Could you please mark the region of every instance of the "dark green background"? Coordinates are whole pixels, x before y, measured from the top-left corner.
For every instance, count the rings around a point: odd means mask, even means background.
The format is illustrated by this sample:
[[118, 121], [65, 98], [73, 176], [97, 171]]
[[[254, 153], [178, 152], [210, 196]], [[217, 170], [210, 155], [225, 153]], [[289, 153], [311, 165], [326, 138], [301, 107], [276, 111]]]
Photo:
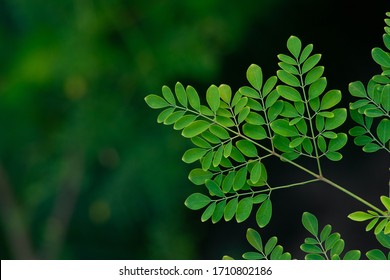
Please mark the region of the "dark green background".
[[[290, 35], [299, 36], [304, 44], [314, 43], [314, 51], [321, 53], [329, 88], [339, 88], [344, 94], [344, 106], [350, 101], [347, 90], [349, 82], [359, 80], [365, 82], [380, 70], [370, 57], [371, 48], [382, 45], [385, 12], [390, 10], [387, 1], [290, 1], [284, 0], [254, 1], [190, 0], [186, 1], [130, 0], [72, 0], [55, 1], [1, 0], [0, 8], [0, 258], [8, 259], [220, 259], [225, 253], [237, 258], [249, 248], [245, 240], [246, 227], [255, 227], [253, 219], [238, 225], [233, 222], [214, 225], [200, 222], [200, 213], [187, 210], [182, 203], [187, 196], [199, 189], [188, 181], [187, 174], [191, 168], [180, 161], [182, 154], [189, 145], [177, 132], [156, 123], [157, 112], [148, 108], [143, 99], [149, 93], [160, 93], [162, 85], [174, 86], [177, 81], [195, 86], [201, 94], [212, 84], [228, 83], [235, 89], [246, 84], [245, 71], [252, 62], [260, 65], [266, 77], [275, 74], [278, 62], [276, 55], [286, 51], [286, 41]], [[347, 220], [345, 215], [363, 207], [343, 194], [320, 184], [273, 194], [274, 215], [270, 225], [262, 233], [266, 237], [278, 235], [281, 244], [297, 258], [303, 258], [298, 245], [307, 236], [299, 222], [302, 211], [310, 211], [317, 215], [321, 224], [330, 223], [346, 238], [347, 248], [369, 250], [377, 245], [371, 234], [365, 233], [362, 225]], [[377, 205], [379, 195], [386, 193], [388, 171], [384, 154], [366, 155], [351, 143], [341, 162], [325, 164], [325, 175]], [[278, 169], [269, 172], [275, 183], [281, 178], [296, 178], [295, 170]], [[352, 125], [348, 122], [342, 127], [346, 130]], [[272, 161], [269, 169], [280, 164]]]

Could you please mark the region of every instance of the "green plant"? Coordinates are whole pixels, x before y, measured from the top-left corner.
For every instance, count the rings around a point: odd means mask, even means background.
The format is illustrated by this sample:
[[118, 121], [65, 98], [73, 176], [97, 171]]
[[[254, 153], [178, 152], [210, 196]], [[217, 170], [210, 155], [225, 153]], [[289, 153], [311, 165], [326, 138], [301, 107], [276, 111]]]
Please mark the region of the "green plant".
[[[323, 160], [339, 161], [343, 158], [341, 150], [347, 143], [347, 133], [338, 130], [348, 117], [348, 110], [338, 106], [342, 98], [341, 91], [334, 89], [328, 90], [323, 66], [318, 65], [322, 55], [313, 53], [313, 44], [303, 46], [299, 38], [292, 36], [287, 41], [288, 54], [280, 54], [277, 75], [265, 78], [260, 67], [254, 64], [249, 66], [246, 76], [250, 86], [244, 86], [234, 93], [228, 85], [213, 85], [208, 88], [205, 97], [207, 105], [203, 105], [197, 91], [191, 86], [184, 87], [180, 82], [176, 84], [173, 93], [167, 85], [162, 87], [162, 96], [150, 95], [144, 99], [152, 109], [165, 109], [157, 116], [157, 121], [181, 131], [182, 136], [191, 140], [194, 146], [185, 152], [182, 159], [189, 164], [199, 161], [201, 165], [190, 172], [189, 179], [196, 185], [206, 185], [207, 193], [197, 192], [192, 194], [185, 200], [185, 205], [192, 210], [202, 210], [201, 222], [210, 220], [214, 223], [235, 219], [239, 223], [245, 221], [255, 211], [257, 225], [262, 229], [268, 224], [272, 216], [273, 203], [271, 199], [273, 191], [307, 185], [320, 180], [362, 203], [368, 210], [351, 213], [348, 217], [355, 221], [369, 221], [366, 230], [372, 230], [383, 247], [390, 248], [390, 197], [385, 195], [379, 197], [383, 205], [376, 206], [326, 177], [322, 164]], [[382, 72], [371, 79], [366, 87], [360, 81], [349, 84], [350, 94], [358, 99], [349, 106], [350, 117], [358, 124], [348, 131], [354, 138], [355, 145], [363, 146], [363, 151], [369, 153], [382, 150], [389, 155], [390, 125], [389, 117], [390, 99], [390, 53], [379, 48], [373, 48], [372, 57], [382, 68]], [[360, 259], [361, 253], [358, 249], [343, 253], [345, 243], [338, 233], [332, 233], [332, 227], [328, 224], [319, 232], [317, 217], [305, 211], [302, 216], [302, 223], [312, 236], [305, 239], [300, 249], [306, 253], [306, 259]], [[264, 247], [259, 233], [253, 229], [247, 229], [247, 240], [257, 251], [243, 254], [244, 259], [291, 259], [291, 255], [283, 252], [283, 247], [277, 244], [277, 237], [269, 238]], [[277, 186], [269, 184], [267, 159], [275, 156], [291, 168], [296, 168], [309, 175], [308, 179]], [[377, 248], [366, 253], [368, 259], [390, 259], [390, 254], [386, 255]], [[390, 51], [390, 19], [386, 19], [384, 41], [386, 48]]]

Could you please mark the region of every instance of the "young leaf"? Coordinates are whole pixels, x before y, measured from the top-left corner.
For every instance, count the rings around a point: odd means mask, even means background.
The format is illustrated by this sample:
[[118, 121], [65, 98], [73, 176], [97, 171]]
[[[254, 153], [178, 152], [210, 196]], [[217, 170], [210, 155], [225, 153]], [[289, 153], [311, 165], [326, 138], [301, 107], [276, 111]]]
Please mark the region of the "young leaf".
[[163, 96], [167, 102], [171, 104], [172, 105], [176, 105], [176, 101], [174, 96], [170, 88], [164, 85], [162, 88], [162, 92]]
[[263, 202], [259, 208], [256, 214], [256, 220], [259, 227], [262, 228], [266, 226], [270, 221], [272, 216], [272, 203], [270, 199], [269, 198]]
[[318, 235], [318, 221], [316, 217], [312, 214], [308, 212], [304, 212], [302, 216], [302, 223], [305, 228], [313, 235], [316, 236]]
[[256, 90], [260, 91], [262, 84], [263, 80], [263, 76], [261, 68], [257, 65], [253, 64], [251, 64], [248, 69], [247, 72], [247, 78], [250, 83]]
[[380, 199], [382, 203], [385, 207], [387, 210], [388, 211], [390, 212], [390, 197], [385, 196], [381, 196]]
[[211, 199], [207, 196], [200, 193], [193, 193], [186, 199], [184, 204], [190, 209], [193, 210], [198, 210], [206, 206], [207, 205], [211, 202]]

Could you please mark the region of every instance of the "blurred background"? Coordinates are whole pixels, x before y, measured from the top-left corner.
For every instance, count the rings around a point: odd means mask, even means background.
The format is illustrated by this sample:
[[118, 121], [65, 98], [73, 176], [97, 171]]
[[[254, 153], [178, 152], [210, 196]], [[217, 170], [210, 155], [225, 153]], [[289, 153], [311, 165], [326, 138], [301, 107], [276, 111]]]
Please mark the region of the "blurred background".
[[[173, 87], [176, 81], [192, 85], [203, 95], [209, 85], [227, 83], [234, 89], [246, 84], [245, 71], [252, 62], [261, 65], [265, 76], [274, 75], [277, 68], [277, 54], [286, 52], [286, 41], [290, 35], [296, 35], [306, 44], [313, 43], [315, 52], [321, 53], [329, 88], [339, 88], [344, 94], [344, 106], [350, 101], [347, 91], [349, 81], [361, 80], [365, 83], [381, 69], [371, 60], [370, 52], [373, 47], [381, 46], [385, 14], [390, 8], [385, 0], [366, 2], [347, 1], [271, 0], [212, 1], [206, 0], [171, 1], [157, 0], [68, 0], [55, 1], [0, 0], [0, 258], [6, 259], [220, 259], [225, 253], [236, 258], [250, 248], [245, 239], [246, 227], [256, 227], [253, 219], [240, 224], [200, 222], [201, 212], [188, 211], [183, 203], [187, 196], [199, 190], [186, 179], [192, 167], [181, 162], [181, 156], [191, 143], [181, 138], [180, 133], [156, 123], [157, 112], [146, 107], [144, 97], [151, 93], [160, 94], [162, 85]], [[301, 212], [309, 211], [317, 215], [322, 226], [330, 222], [345, 238], [348, 249], [358, 248], [364, 251], [377, 246], [371, 233], [365, 233], [364, 226], [347, 220], [345, 215], [365, 208], [346, 195], [320, 184], [274, 193], [274, 214], [271, 224], [261, 232], [266, 238], [276, 234], [281, 244], [297, 258], [304, 257], [298, 246], [307, 235], [300, 224]], [[387, 194], [388, 162], [385, 154], [366, 155], [351, 142], [342, 162], [325, 164], [325, 175], [377, 205], [381, 194]], [[279, 169], [270, 173], [270, 177], [297, 178], [296, 170]]]

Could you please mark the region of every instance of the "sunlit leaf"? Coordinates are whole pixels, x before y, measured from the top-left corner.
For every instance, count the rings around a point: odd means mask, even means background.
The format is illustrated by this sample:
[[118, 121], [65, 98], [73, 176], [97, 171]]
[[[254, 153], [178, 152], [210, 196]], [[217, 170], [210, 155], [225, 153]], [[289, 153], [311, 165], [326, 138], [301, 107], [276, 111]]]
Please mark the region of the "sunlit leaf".
[[169, 106], [169, 103], [161, 97], [157, 95], [153, 94], [152, 94], [145, 97], [145, 100], [149, 107], [150, 107], [153, 109], [158, 109], [163, 108]]
[[202, 170], [203, 169], [197, 168], [191, 171], [189, 175], [189, 180], [195, 184], [196, 185], [200, 185], [204, 184], [207, 179], [211, 179], [213, 175], [212, 174], [211, 172]]
[[282, 136], [288, 137], [292, 137], [300, 135], [299, 134], [299, 133], [295, 126], [290, 126], [288, 121], [283, 119], [278, 119], [280, 120], [276, 120], [270, 124], [271, 128], [275, 133], [276, 133]]
[[220, 103], [220, 96], [218, 86], [217, 88], [214, 84], [207, 89], [206, 96], [206, 100], [211, 109], [214, 113], [218, 110]]
[[200, 99], [198, 94], [196, 90], [191, 86], [187, 86], [186, 90], [187, 96], [189, 103], [195, 110], [199, 112], [201, 107], [200, 104]]
[[288, 50], [292, 53], [295, 58], [298, 59], [299, 55], [300, 54], [302, 45], [300, 39], [295, 36], [290, 36], [287, 42], [287, 46]]
[[197, 120], [195, 121], [183, 129], [182, 133], [182, 137], [183, 136], [187, 138], [191, 138], [200, 134], [205, 131], [210, 127], [210, 123], [206, 122], [208, 121], [201, 120]]

